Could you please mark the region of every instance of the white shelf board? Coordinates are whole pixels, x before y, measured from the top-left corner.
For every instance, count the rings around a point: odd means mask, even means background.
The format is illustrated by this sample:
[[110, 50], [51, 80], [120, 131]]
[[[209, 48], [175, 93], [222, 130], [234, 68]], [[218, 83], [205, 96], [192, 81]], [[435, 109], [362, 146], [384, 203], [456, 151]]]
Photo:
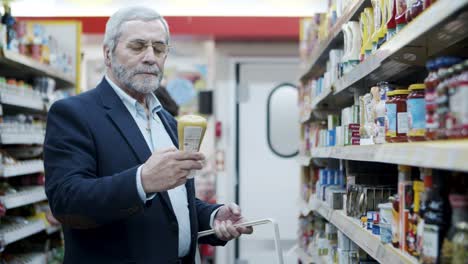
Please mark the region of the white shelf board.
[[39, 202], [47, 199], [45, 192], [44, 186], [36, 186], [24, 188], [20, 191], [18, 193], [6, 195], [4, 196], [0, 196], [0, 200], [6, 209], [10, 209]]
[[2, 225], [0, 228], [0, 236], [4, 238], [5, 245], [7, 245], [22, 239], [28, 237], [45, 230], [45, 224], [43, 220], [29, 220], [29, 224], [12, 224]]
[[29, 134], [22, 134], [4, 133], [0, 133], [0, 143], [5, 145], [12, 144], [43, 144], [44, 140], [44, 136], [45, 137], [43, 133]]
[[390, 143], [377, 145], [355, 146], [327, 147], [322, 147], [311, 149], [311, 158], [332, 158], [350, 160], [377, 162], [399, 164], [413, 166], [461, 171], [468, 171], [468, 139], [466, 140], [455, 140], [433, 141], [422, 142], [400, 143]]
[[3, 165], [3, 166], [0, 170], [0, 177], [12, 177], [36, 173], [45, 171], [44, 170], [44, 165], [43, 160], [35, 159], [36, 160], [31, 160], [21, 161], [14, 164]]
[[47, 262], [47, 257], [45, 253], [27, 253], [23, 254], [20, 254], [15, 256], [10, 260], [5, 263], [9, 264], [46, 264]]
[[302, 166], [309, 166], [310, 162], [310, 156], [302, 154], [300, 154], [296, 157], [296, 161]]
[[417, 259], [394, 248], [389, 244], [381, 244], [379, 236], [373, 234], [369, 231], [364, 229], [360, 226], [359, 221], [345, 215], [342, 210], [332, 210], [322, 201], [314, 200], [315, 211], [321, 215], [327, 220], [334, 225], [349, 238], [361, 248], [380, 263], [409, 264], [416, 264], [418, 263]]
[[45, 105], [43, 100], [41, 96], [39, 95], [28, 95], [23, 93], [22, 94], [20, 90], [17, 92], [10, 92], [0, 89], [0, 102], [3, 104], [11, 105], [26, 108], [37, 110], [41, 110], [39, 111], [45, 110]]

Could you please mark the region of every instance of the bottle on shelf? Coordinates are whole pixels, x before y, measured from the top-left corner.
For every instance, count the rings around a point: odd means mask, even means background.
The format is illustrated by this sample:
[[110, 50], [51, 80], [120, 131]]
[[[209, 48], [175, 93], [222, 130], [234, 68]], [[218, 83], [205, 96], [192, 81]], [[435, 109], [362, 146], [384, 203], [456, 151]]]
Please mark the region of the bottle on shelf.
[[414, 84], [409, 86], [410, 93], [407, 98], [408, 122], [408, 141], [424, 141], [425, 139], [426, 119], [425, 121], [426, 115], [425, 90], [425, 84]]
[[6, 45], [7, 43], [7, 49], [15, 50], [16, 47], [17, 49], [17, 45], [15, 45], [16, 33], [14, 29], [14, 26], [16, 22], [15, 18], [12, 16], [11, 12], [11, 8], [8, 1], [7, 1], [3, 3], [4, 9], [4, 14], [2, 17], [1, 22], [6, 26], [7, 34]]
[[432, 60], [427, 62], [426, 66], [429, 72], [428, 76], [426, 77], [424, 81], [426, 88], [425, 96], [426, 108], [426, 127], [425, 138], [428, 140], [435, 140], [437, 137], [437, 131], [438, 125], [436, 112], [437, 108], [436, 99], [437, 94], [436, 93], [436, 88], [438, 84], [437, 73], [439, 66], [438, 62], [436, 60]]
[[447, 176], [447, 172], [437, 170], [433, 170], [433, 186], [428, 196], [426, 203], [426, 211], [424, 215], [423, 247], [421, 259], [421, 263], [426, 264], [434, 264], [441, 263], [441, 249], [443, 240], [447, 232], [449, 224], [451, 220], [451, 209], [448, 202], [445, 183]]
[[410, 92], [404, 89], [398, 89], [393, 92], [394, 97], [393, 100], [396, 106], [396, 135], [390, 138], [390, 142], [407, 142], [408, 140], [407, 134], [408, 130], [408, 121], [407, 102], [407, 98]]

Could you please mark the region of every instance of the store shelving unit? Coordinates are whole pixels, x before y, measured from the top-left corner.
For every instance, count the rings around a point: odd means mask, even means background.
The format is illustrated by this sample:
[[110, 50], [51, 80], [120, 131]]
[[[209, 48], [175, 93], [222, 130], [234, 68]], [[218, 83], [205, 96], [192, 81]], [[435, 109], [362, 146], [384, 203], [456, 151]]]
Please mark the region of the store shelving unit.
[[369, 231], [362, 228], [357, 219], [346, 216], [342, 210], [332, 210], [323, 202], [316, 199], [311, 199], [311, 206], [314, 210], [328, 221], [334, 225], [342, 232], [361, 248], [380, 263], [411, 264], [415, 264], [419, 263], [416, 259], [404, 253], [390, 245], [389, 244], [385, 245], [380, 242], [380, 238]]
[[41, 144], [44, 142], [44, 133], [34, 133], [28, 134], [30, 133], [19, 134], [0, 132], [0, 143], [4, 145], [22, 144], [26, 145]]
[[[336, 108], [351, 104], [353, 100], [353, 94], [356, 90], [365, 89], [381, 80], [398, 80], [415, 73], [422, 69], [428, 58], [438, 55], [442, 50], [449, 50], [456, 55], [458, 50], [463, 48], [462, 40], [468, 37], [468, 21], [463, 10], [468, 4], [467, 0], [452, 1], [448, 0], [439, 0], [410, 23], [395, 37], [386, 42], [377, 52], [367, 58], [350, 72], [342, 77], [332, 85], [333, 96], [321, 95], [313, 99], [312, 110], [318, 105], [326, 104]], [[322, 67], [328, 58], [328, 51], [342, 42], [342, 33], [338, 34], [332, 30], [330, 36], [334, 40], [323, 42], [316, 50], [322, 52], [319, 59], [311, 60], [309, 70], [301, 77], [303, 81], [315, 76], [319, 72], [318, 76], [323, 73], [318, 70]], [[365, 1], [356, 1], [357, 11], [370, 4]], [[350, 17], [349, 13], [341, 18]], [[340, 21], [338, 23], [344, 23], [350, 20]], [[341, 29], [341, 27], [334, 27], [334, 30]], [[309, 121], [303, 117], [302, 122]], [[355, 5], [351, 10], [356, 9]]]
[[35, 186], [23, 188], [15, 194], [11, 194], [3, 196], [0, 196], [0, 202], [4, 205], [6, 209], [10, 209], [22, 206], [39, 202], [43, 201], [47, 199], [45, 193], [44, 186]]
[[0, 236], [3, 237], [4, 245], [7, 245], [17, 241], [33, 235], [38, 233], [44, 231], [46, 227], [43, 220], [28, 220], [28, 223], [19, 223], [3, 225], [0, 228]]
[[42, 172], [44, 171], [44, 164], [42, 160], [37, 159], [33, 159], [31, 160], [21, 161], [14, 164], [6, 164], [2, 166], [4, 167], [0, 167], [0, 177], [6, 178], [35, 173]]
[[416, 142], [412, 143], [398, 143], [362, 146], [317, 147], [311, 150], [311, 158], [330, 158], [350, 160], [379, 162], [408, 165], [412, 166], [425, 167], [463, 171], [468, 171], [468, 140], [452, 140], [450, 141]]
[[24, 253], [26, 254], [21, 254], [17, 255], [13, 258], [5, 263], [9, 264], [42, 264], [47, 263], [47, 257], [45, 253]]
[[9, 76], [23, 78], [33, 76], [48, 76], [56, 80], [57, 87], [61, 88], [64, 87], [73, 87], [75, 82], [73, 76], [61, 73], [60, 71], [51, 67], [52, 66], [45, 65], [33, 59], [15, 52], [7, 50], [4, 42], [0, 51], [0, 66], [2, 66], [0, 71], [0, 75], [7, 71]]
[[[47, 201], [44, 186], [13, 186], [24, 181], [16, 178], [28, 175], [34, 179], [36, 173], [44, 173], [44, 163], [40, 156], [42, 151], [40, 146], [44, 143], [45, 131], [40, 122], [44, 120], [51, 103], [38, 90], [24, 89], [8, 83], [0, 86], [0, 116], [7, 116], [12, 117], [22, 114], [26, 115], [27, 123], [21, 120], [16, 123], [15, 119], [2, 122], [0, 128], [0, 141], [5, 157], [0, 164], [0, 177], [16, 189], [16, 193], [11, 192], [0, 197], [0, 202], [6, 210], [6, 218], [11, 218], [12, 211], [22, 212], [17, 208]], [[47, 79], [48, 85], [55, 85], [55, 89], [67, 89], [74, 88], [78, 79], [74, 74], [66, 73], [49, 65], [44, 64], [39, 61], [13, 51], [6, 49], [6, 30], [3, 23], [0, 27], [0, 76], [22, 80], [31, 84], [37, 78], [47, 77], [54, 80]], [[0, 238], [2, 250], [5, 246], [8, 254], [8, 245], [42, 232], [48, 235], [53, 235], [61, 230], [61, 226], [49, 226], [42, 214], [45, 206], [41, 205], [37, 215], [18, 217], [14, 223], [3, 219], [0, 224]], [[47, 252], [30, 253], [12, 255], [6, 263], [42, 264], [47, 262]], [[37, 123], [29, 120], [39, 120]]]
[[[406, 26], [391, 39], [386, 41], [376, 52], [366, 58], [349, 72], [342, 76], [320, 95], [311, 98], [310, 104], [304, 107], [309, 110], [309, 116], [301, 116], [300, 122], [305, 123], [317, 120], [326, 120], [326, 112], [335, 114], [354, 104], [359, 96], [369, 92], [370, 87], [381, 81], [396, 83], [403, 86], [422, 81], [427, 75], [424, 63], [433, 58], [446, 55], [466, 55], [466, 41], [468, 37], [468, 0], [438, 0]], [[326, 164], [330, 160], [313, 160], [317, 159], [333, 159], [359, 161], [352, 166], [375, 163], [385, 163], [446, 170], [468, 172], [468, 140], [444, 140], [435, 141], [400, 143], [391, 143], [376, 145], [320, 147], [312, 147], [309, 155], [301, 155], [298, 159], [298, 163], [303, 166], [315, 166], [315, 164]], [[299, 203], [300, 214], [304, 216], [313, 211], [335, 226], [361, 248], [380, 263], [419, 263], [416, 259], [390, 245], [385, 245], [380, 242], [380, 237], [361, 227], [358, 220], [347, 216], [343, 211], [330, 209], [325, 202], [313, 198]], [[316, 46], [302, 73], [301, 81], [303, 86], [310, 80], [324, 75], [330, 50], [343, 47], [343, 36], [341, 26], [349, 21], [359, 21], [358, 16], [364, 8], [372, 6], [370, 1], [355, 0], [332, 28], [327, 39]], [[311, 263], [315, 261], [307, 258], [307, 254], [298, 248], [295, 252], [304, 263]], [[313, 159], [307, 163], [307, 158]], [[339, 164], [349, 164], [344, 162]]]

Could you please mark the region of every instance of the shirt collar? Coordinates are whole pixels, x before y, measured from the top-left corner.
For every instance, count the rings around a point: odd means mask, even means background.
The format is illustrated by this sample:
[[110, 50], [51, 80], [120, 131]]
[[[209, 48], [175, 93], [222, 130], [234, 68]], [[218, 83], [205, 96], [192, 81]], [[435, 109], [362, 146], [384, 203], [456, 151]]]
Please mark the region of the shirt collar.
[[[129, 110], [133, 116], [137, 116], [137, 109], [143, 107], [138, 101], [129, 95], [122, 89], [118, 86], [106, 75], [105, 74], [105, 79], [110, 85], [122, 101], [124, 104]], [[162, 106], [160, 102], [154, 93], [149, 93], [146, 98], [149, 108], [153, 114], [155, 114], [160, 111], [162, 110]]]

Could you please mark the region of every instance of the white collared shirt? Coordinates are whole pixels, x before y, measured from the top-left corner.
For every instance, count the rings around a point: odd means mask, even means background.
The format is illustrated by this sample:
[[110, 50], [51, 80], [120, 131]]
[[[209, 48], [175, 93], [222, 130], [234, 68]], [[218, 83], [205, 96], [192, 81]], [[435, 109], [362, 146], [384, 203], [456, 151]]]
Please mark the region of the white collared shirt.
[[[126, 93], [114, 83], [105, 75], [106, 80], [118, 95], [138, 126], [148, 146], [152, 152], [171, 147], [175, 147], [173, 143], [157, 113], [163, 108], [160, 103], [155, 94], [151, 93], [146, 97], [146, 101], [151, 114], [148, 118], [143, 105]], [[178, 253], [179, 257], [184, 257], [190, 252], [191, 237], [190, 216], [188, 206], [187, 191], [185, 185], [181, 185], [173, 189], [167, 191], [178, 222], [179, 232], [179, 242]], [[143, 202], [153, 199], [156, 195], [147, 196], [143, 188], [141, 180], [141, 165], [137, 171], [136, 177], [137, 189], [140, 197]], [[215, 211], [211, 218], [213, 219]]]

